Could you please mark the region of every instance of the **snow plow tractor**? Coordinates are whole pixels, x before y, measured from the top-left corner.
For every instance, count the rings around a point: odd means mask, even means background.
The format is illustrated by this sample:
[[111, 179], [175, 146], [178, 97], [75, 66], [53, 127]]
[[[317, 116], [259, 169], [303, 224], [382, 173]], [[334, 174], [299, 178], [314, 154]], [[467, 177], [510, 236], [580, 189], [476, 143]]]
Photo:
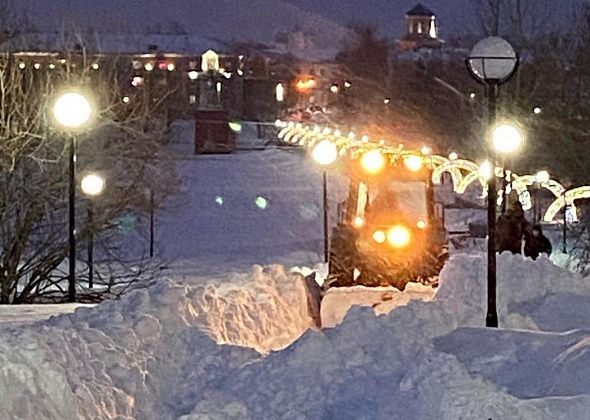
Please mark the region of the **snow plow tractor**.
[[403, 291], [409, 281], [437, 285], [438, 275], [448, 258], [448, 240], [444, 222], [444, 209], [441, 203], [435, 203], [434, 190], [431, 179], [432, 171], [425, 162], [424, 157], [418, 154], [408, 154], [394, 159], [374, 149], [357, 159], [351, 160], [349, 171], [350, 181], [347, 199], [338, 206], [338, 222], [331, 234], [328, 287], [373, 286], [393, 286]]

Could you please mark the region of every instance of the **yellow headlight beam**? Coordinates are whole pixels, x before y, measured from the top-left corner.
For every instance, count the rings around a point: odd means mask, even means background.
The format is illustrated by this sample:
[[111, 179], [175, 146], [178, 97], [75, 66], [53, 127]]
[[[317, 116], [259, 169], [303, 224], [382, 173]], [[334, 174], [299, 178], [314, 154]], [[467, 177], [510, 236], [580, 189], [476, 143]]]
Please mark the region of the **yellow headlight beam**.
[[410, 230], [408, 227], [401, 225], [396, 225], [389, 230], [387, 234], [387, 240], [390, 245], [395, 248], [402, 248], [406, 247], [410, 244], [412, 235]]

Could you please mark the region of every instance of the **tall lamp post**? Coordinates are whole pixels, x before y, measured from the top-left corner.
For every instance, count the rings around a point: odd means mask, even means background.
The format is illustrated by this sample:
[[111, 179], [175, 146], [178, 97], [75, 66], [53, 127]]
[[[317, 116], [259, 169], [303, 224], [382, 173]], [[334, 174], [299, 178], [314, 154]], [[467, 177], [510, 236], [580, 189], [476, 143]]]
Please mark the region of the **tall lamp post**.
[[92, 114], [92, 107], [89, 100], [81, 94], [76, 92], [68, 92], [59, 96], [53, 105], [53, 113], [56, 123], [68, 133], [69, 187], [69, 224], [68, 228], [69, 236], [69, 271], [68, 294], [68, 302], [75, 302], [76, 296], [75, 279], [76, 259], [75, 218], [75, 201], [76, 197], [75, 166], [76, 161], [74, 132], [81, 129], [90, 121]]
[[[515, 73], [518, 63], [518, 58], [512, 46], [505, 40], [499, 37], [489, 37], [482, 40], [475, 45], [466, 61], [467, 68], [472, 76], [479, 82], [486, 86], [486, 91], [488, 110], [488, 134], [496, 122], [496, 107], [498, 91], [498, 86], [507, 81]], [[486, 327], [498, 327], [498, 319], [496, 307], [496, 204], [495, 198], [497, 193], [495, 176], [491, 176], [488, 182], [488, 224], [487, 299]], [[494, 149], [487, 140], [489, 159], [493, 169], [496, 162]]]
[[332, 141], [326, 139], [321, 141], [312, 149], [312, 156], [313, 160], [322, 167], [323, 193], [323, 227], [324, 249], [324, 262], [328, 263], [329, 257], [328, 208], [328, 197], [327, 174], [326, 169], [336, 161], [338, 157], [338, 150], [336, 146]]
[[89, 232], [88, 233], [88, 266], [89, 288], [93, 289], [93, 278], [94, 270], [93, 253], [94, 237], [93, 233], [94, 227], [94, 205], [93, 198], [99, 195], [103, 192], [105, 185], [105, 181], [103, 177], [95, 173], [85, 175], [81, 182], [81, 191], [87, 196], [89, 200], [87, 204], [87, 223]]

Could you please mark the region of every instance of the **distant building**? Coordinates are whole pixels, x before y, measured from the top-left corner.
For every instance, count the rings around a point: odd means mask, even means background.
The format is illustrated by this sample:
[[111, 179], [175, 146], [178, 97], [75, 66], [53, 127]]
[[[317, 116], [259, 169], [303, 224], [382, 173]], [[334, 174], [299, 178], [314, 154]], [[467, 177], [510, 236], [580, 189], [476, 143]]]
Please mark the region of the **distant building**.
[[[65, 33], [23, 33], [2, 42], [0, 48], [1, 59], [11, 58], [21, 69], [32, 68], [40, 75], [60, 66], [77, 66], [81, 63], [85, 63], [99, 73], [102, 69], [116, 67], [125, 101], [133, 101], [134, 96], [148, 91], [156, 103], [162, 99], [163, 111], [167, 113], [169, 120], [191, 117], [198, 108], [200, 95], [199, 72], [202, 68], [202, 54], [209, 50], [217, 51], [220, 78], [217, 84], [217, 92], [222, 107], [233, 118], [240, 118], [255, 114], [265, 114], [250, 103], [245, 109], [244, 98], [258, 95], [257, 88], [250, 86], [250, 79], [269, 78], [267, 64], [236, 53], [227, 53], [232, 49], [227, 45], [200, 35], [142, 34], [87, 34], [83, 37]], [[272, 95], [272, 87], [267, 87], [268, 93]], [[266, 119], [272, 120], [273, 114]]]
[[432, 49], [441, 47], [442, 43], [438, 36], [438, 25], [436, 15], [428, 8], [422, 4], [418, 4], [406, 13], [406, 33], [404, 37], [397, 41], [398, 50], [407, 51], [428, 48]]

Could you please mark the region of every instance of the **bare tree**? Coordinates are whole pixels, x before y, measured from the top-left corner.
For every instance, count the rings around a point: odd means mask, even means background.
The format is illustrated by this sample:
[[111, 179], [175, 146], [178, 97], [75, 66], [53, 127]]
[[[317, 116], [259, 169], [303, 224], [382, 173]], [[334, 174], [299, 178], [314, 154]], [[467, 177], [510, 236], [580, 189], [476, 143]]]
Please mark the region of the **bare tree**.
[[549, 0], [471, 0], [476, 13], [480, 29], [485, 36], [504, 36], [510, 39], [513, 44], [519, 48], [530, 45], [533, 41], [551, 30], [551, 22], [556, 10], [556, 2]]
[[78, 194], [78, 222], [76, 234], [82, 249], [90, 230], [99, 238], [107, 263], [101, 266], [111, 272], [116, 266], [117, 274], [109, 274], [104, 291], [126, 290], [131, 281], [144, 275], [145, 264], [138, 257], [134, 260], [128, 255], [113, 253], [113, 244], [121, 243], [118, 232], [122, 215], [141, 216], [149, 206], [149, 191], [153, 192], [159, 201], [174, 191], [176, 181], [174, 167], [166, 157], [166, 120], [161, 108], [163, 98], [154, 97], [149, 90], [125, 91], [132, 76], [132, 67], [129, 59], [119, 58], [103, 59], [97, 71], [97, 63], [90, 62], [82, 49], [79, 54], [69, 54], [56, 63], [43, 62], [43, 69], [20, 63], [10, 54], [0, 55], [0, 304], [30, 302], [41, 296], [62, 296], [64, 275], [60, 273], [60, 267], [67, 256], [67, 172], [66, 133], [59, 131], [53, 122], [50, 109], [53, 101], [62, 89], [72, 86], [80, 87], [91, 93], [97, 111], [95, 120], [89, 130], [76, 134], [78, 146], [77, 173], [79, 178], [88, 171], [99, 171], [107, 180], [107, 187], [94, 209], [95, 216], [92, 225], [85, 220], [86, 199]]

